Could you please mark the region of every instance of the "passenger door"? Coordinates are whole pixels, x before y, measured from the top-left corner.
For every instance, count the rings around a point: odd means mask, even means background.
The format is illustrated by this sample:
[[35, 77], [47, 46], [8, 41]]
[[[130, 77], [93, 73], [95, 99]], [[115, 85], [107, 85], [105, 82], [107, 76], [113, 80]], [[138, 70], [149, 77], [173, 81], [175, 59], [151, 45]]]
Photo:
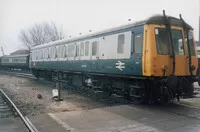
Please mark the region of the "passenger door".
[[142, 58], [143, 42], [143, 34], [142, 30], [141, 32], [134, 31], [136, 32], [132, 32], [132, 34], [133, 42], [131, 56], [133, 57], [131, 57], [133, 61], [132, 64], [132, 68], [135, 76], [136, 75], [142, 75]]

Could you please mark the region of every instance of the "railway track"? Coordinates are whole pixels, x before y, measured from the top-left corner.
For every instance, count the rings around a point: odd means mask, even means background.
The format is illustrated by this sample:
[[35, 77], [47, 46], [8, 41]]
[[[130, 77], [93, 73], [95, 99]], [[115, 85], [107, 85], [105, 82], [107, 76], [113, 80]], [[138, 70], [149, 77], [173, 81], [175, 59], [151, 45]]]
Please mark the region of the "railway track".
[[1, 91], [0, 93], [0, 118], [14, 117], [18, 116], [17, 115], [14, 111], [9, 105], [7, 101], [6, 101], [4, 96], [3, 95]]
[[5, 93], [4, 91], [0, 89], [0, 118], [17, 118], [17, 117], [21, 119], [21, 120], [24, 124], [28, 130], [30, 132], [38, 132], [38, 131], [34, 126], [29, 120], [26, 116], [23, 116], [19, 109], [16, 106], [12, 101]]
[[32, 79], [36, 79], [36, 77], [34, 77], [30, 72], [26, 72], [12, 71], [4, 71], [0, 70], [0, 74], [13, 75], [13, 76], [24, 77]]

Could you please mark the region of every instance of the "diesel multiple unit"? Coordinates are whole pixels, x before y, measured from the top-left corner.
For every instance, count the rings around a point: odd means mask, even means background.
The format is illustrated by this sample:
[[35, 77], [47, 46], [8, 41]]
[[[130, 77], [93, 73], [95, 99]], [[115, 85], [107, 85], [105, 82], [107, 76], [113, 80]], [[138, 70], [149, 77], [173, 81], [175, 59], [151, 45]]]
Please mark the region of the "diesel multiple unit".
[[[88, 85], [114, 93], [125, 95], [130, 99], [137, 103], [142, 103], [150, 99], [156, 100], [161, 99], [166, 101], [170, 99], [177, 98], [181, 95], [187, 95], [191, 96], [193, 92], [193, 85], [198, 67], [198, 59], [195, 46], [192, 27], [188, 24], [180, 17], [180, 19], [174, 17], [166, 16], [165, 13], [163, 15], [150, 17], [146, 20], [110, 29], [100, 32], [66, 40], [60, 40], [31, 48], [29, 68], [36, 77], [42, 76], [51, 78], [54, 76], [71, 81], [74, 79], [80, 80], [81, 85]], [[2, 58], [2, 62], [7, 61]]]

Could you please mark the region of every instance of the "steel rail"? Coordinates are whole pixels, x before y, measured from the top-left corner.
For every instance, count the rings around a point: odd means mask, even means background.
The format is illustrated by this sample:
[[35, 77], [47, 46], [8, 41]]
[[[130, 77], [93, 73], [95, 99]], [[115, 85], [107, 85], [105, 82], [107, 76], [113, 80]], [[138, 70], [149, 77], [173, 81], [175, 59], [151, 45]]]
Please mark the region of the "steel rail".
[[0, 91], [2, 94], [6, 99], [12, 106], [15, 110], [25, 125], [30, 132], [39, 132], [33, 129], [36, 127], [33, 127], [33, 125], [29, 123], [29, 120], [28, 122], [26, 118], [25, 118], [17, 107], [12, 101], [5, 93], [1, 88]]

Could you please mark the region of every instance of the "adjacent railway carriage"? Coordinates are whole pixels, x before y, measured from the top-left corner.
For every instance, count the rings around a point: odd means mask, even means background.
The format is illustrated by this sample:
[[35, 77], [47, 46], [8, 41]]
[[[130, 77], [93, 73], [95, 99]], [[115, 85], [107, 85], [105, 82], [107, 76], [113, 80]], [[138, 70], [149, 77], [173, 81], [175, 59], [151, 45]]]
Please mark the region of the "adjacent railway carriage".
[[168, 17], [164, 15], [162, 16], [154, 16], [144, 21], [138, 22], [92, 34], [68, 40], [62, 40], [34, 47], [31, 51], [30, 68], [37, 77], [45, 73], [48, 76], [58, 76], [69, 80], [76, 76], [80, 77], [84, 84], [90, 84], [95, 87], [100, 89], [107, 90], [111, 93], [115, 93], [125, 95], [137, 103], [142, 103], [149, 99], [156, 99], [168, 100], [177, 97], [179, 100], [179, 95], [192, 95], [193, 89], [192, 85], [198, 66], [198, 60], [191, 26], [189, 25], [181, 18]]
[[18, 69], [25, 70], [29, 70], [29, 54], [25, 54], [21, 55], [6, 55], [1, 57], [1, 68]]

